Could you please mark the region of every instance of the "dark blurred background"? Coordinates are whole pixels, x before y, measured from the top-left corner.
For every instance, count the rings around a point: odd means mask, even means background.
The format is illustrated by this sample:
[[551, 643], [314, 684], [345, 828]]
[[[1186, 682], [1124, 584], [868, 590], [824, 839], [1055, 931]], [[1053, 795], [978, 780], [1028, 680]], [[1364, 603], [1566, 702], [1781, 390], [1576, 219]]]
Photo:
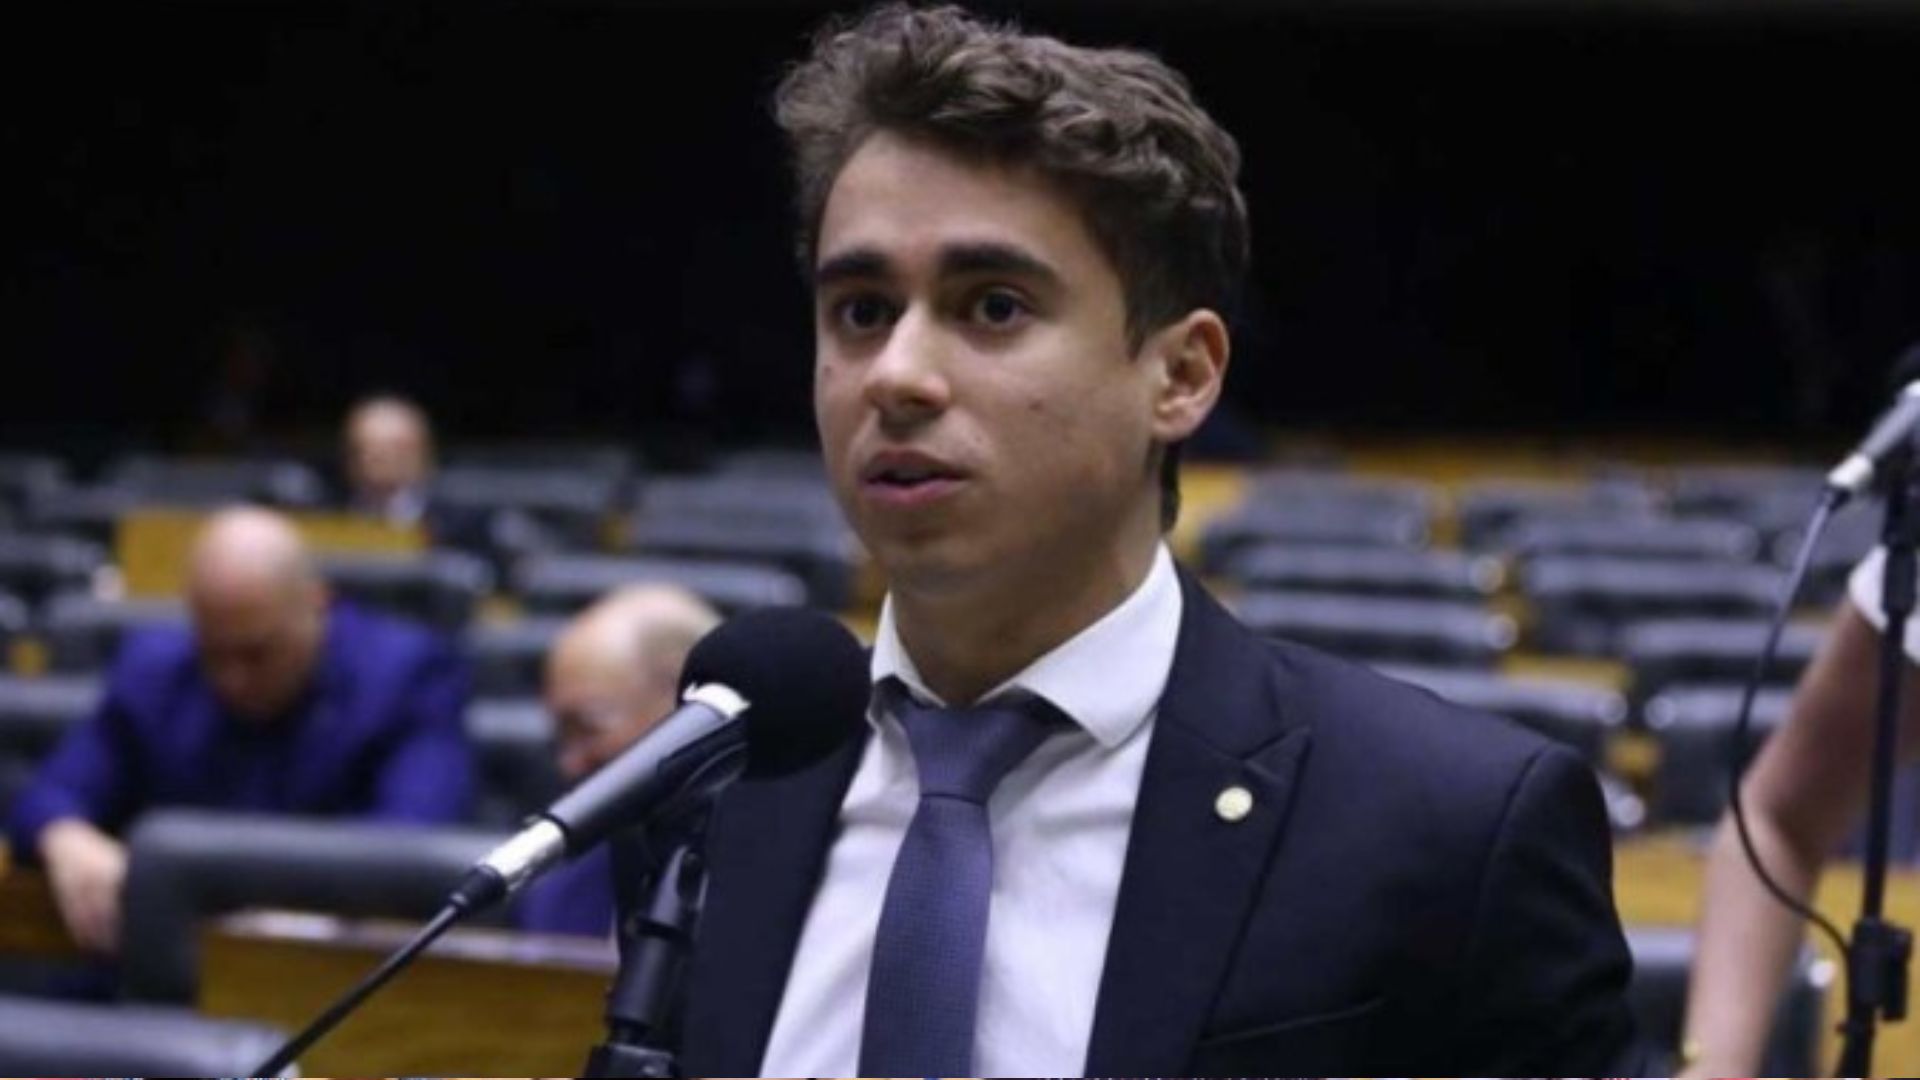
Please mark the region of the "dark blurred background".
[[[829, 6], [804, 3], [79, 2], [16, 8], [0, 38], [3, 302], [0, 442], [96, 451], [242, 449], [303, 438], [328, 442], [347, 402], [376, 387], [417, 394], [452, 439], [553, 435], [662, 441], [704, 427], [745, 439], [807, 435], [811, 325], [790, 256], [785, 177], [766, 102], [778, 71]], [[1248, 3], [980, 4], [1081, 42], [1141, 44], [1172, 60], [1242, 143], [1256, 235], [1254, 298], [1230, 385], [1233, 406], [1274, 430], [1617, 433], [1743, 437], [1796, 445], [1842, 436], [1875, 410], [1892, 354], [1920, 332], [1920, 237], [1914, 115], [1920, 96], [1920, 5], [1826, 2]]]

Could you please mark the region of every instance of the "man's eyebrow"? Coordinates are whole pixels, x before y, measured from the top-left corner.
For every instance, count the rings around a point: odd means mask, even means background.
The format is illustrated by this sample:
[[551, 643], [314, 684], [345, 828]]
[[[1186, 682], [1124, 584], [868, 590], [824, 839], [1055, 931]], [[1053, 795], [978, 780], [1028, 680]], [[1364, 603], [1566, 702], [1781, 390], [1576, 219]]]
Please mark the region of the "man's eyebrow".
[[870, 248], [856, 248], [835, 255], [819, 263], [814, 269], [813, 283], [817, 287], [848, 280], [883, 278], [890, 274], [891, 264], [883, 254]]
[[[948, 245], [940, 252], [939, 269], [942, 276], [989, 274], [1027, 277], [1056, 286], [1062, 279], [1060, 273], [1045, 261], [1014, 245], [995, 242], [970, 242]], [[893, 271], [893, 264], [886, 255], [875, 249], [862, 247], [835, 254], [819, 263], [813, 271], [813, 284], [817, 288], [849, 280], [868, 280], [889, 277]]]
[[1033, 278], [1050, 285], [1057, 285], [1062, 280], [1060, 274], [1045, 261], [1015, 246], [992, 242], [953, 244], [941, 250], [940, 268], [943, 275], [954, 276], [973, 274], [997, 274]]

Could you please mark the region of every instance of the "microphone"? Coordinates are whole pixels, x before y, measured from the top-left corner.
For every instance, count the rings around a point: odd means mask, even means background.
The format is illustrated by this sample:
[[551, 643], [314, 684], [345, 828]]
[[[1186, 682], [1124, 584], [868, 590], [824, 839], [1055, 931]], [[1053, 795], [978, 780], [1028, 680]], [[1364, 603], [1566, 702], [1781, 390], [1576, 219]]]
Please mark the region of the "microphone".
[[674, 800], [714, 770], [736, 767], [744, 750], [744, 770], [759, 775], [780, 774], [811, 764], [853, 736], [863, 716], [870, 692], [867, 656], [855, 637], [835, 619], [821, 612], [798, 608], [770, 608], [737, 615], [706, 635], [690, 650], [682, 675], [682, 704], [618, 756], [577, 785], [468, 870], [451, 901], [474, 909], [509, 895], [565, 856], [575, 855]]
[[1829, 496], [1835, 508], [1870, 489], [1889, 458], [1907, 446], [1910, 437], [1920, 422], [1920, 343], [1915, 343], [1903, 353], [1893, 369], [1893, 378], [1896, 385], [1903, 384], [1893, 407], [1881, 415], [1867, 435], [1847, 457], [1828, 474], [1826, 481]]

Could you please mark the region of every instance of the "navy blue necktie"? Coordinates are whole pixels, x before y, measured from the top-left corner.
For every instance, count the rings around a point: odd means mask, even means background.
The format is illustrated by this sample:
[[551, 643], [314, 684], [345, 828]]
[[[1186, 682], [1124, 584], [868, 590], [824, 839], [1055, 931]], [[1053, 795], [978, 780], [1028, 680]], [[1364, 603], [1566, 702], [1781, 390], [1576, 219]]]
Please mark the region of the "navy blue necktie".
[[894, 864], [878, 926], [868, 988], [859, 1067], [860, 1076], [973, 1076], [972, 1056], [993, 870], [993, 853], [986, 802], [1003, 777], [1044, 739], [1061, 715], [1041, 698], [1002, 700], [965, 709], [941, 709], [918, 705], [896, 682], [883, 686], [912, 746], [921, 789], [920, 801]]

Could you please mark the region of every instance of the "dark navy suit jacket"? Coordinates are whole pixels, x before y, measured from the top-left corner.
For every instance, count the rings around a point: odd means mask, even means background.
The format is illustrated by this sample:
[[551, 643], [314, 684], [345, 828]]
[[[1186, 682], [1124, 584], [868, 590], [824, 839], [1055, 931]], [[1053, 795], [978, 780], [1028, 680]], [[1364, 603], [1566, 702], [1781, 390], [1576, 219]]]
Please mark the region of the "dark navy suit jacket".
[[[1633, 1075], [1632, 1023], [1624, 995], [1631, 963], [1612, 902], [1609, 830], [1595, 780], [1581, 758], [1512, 724], [1467, 710], [1312, 649], [1255, 638], [1184, 574], [1185, 607], [1175, 657], [1145, 765], [1091, 1034], [1087, 1075]], [[708, 842], [709, 889], [690, 970], [681, 1063], [687, 1075], [743, 1076], [756, 1074], [861, 746], [857, 740], [827, 759], [787, 776], [744, 778], [720, 799]], [[1252, 813], [1232, 823], [1215, 813], [1217, 794], [1235, 784], [1253, 793]]]
[[466, 666], [445, 641], [423, 629], [337, 601], [331, 607], [322, 650], [308, 691], [287, 714], [262, 727], [235, 720], [219, 703], [199, 664], [190, 630], [176, 626], [136, 633], [122, 648], [96, 712], [69, 732], [13, 808], [7, 832], [14, 851], [32, 855], [40, 829], [58, 817], [79, 816], [117, 833], [142, 811], [163, 806], [372, 818], [401, 822], [456, 822], [468, 813], [475, 782], [474, 761], [461, 724], [470, 686]]

